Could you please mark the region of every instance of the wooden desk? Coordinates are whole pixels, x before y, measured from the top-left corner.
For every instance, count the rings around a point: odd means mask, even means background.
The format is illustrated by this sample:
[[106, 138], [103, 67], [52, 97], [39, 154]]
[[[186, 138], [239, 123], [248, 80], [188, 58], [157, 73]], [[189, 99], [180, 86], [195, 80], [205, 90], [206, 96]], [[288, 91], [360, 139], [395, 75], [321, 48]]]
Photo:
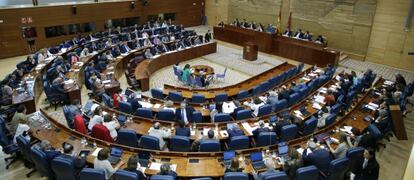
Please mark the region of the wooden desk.
[[258, 45], [259, 51], [287, 58], [306, 63], [311, 65], [315, 65], [323, 67], [329, 64], [336, 66], [339, 60], [339, 52], [333, 51], [326, 49], [323, 45], [303, 40], [296, 39], [282, 36], [274, 34], [270, 34], [265, 32], [258, 32], [253, 30], [241, 28], [233, 26], [225, 25], [225, 27], [214, 27], [214, 37], [215, 39], [243, 46], [248, 42], [252, 42]]
[[[196, 65], [189, 68], [192, 70], [192, 75], [196, 76], [200, 76], [204, 75], [208, 76], [209, 75], [214, 75], [214, 70], [211, 66], [205, 65]], [[204, 73], [201, 73], [202, 72]]]
[[173, 52], [165, 53], [154, 59], [146, 60], [139, 63], [135, 71], [135, 78], [141, 82], [141, 91], [145, 91], [149, 90], [150, 77], [153, 73], [162, 68], [171, 65], [175, 64], [178, 62], [186, 61], [192, 59], [216, 52], [217, 45], [216, 41], [211, 43], [203, 44], [199, 46], [193, 46], [193, 47]]
[[29, 95], [27, 92], [22, 93], [20, 94], [16, 91], [13, 92], [12, 100], [12, 104], [15, 105], [23, 105], [26, 107], [26, 111], [28, 114], [32, 113], [36, 111], [36, 105], [34, 96]]

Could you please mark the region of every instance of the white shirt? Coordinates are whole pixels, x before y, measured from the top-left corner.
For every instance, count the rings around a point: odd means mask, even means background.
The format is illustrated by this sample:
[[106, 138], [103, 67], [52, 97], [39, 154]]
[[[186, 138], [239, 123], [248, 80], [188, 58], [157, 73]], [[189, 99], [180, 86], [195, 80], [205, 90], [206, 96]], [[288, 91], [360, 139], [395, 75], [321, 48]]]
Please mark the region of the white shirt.
[[117, 137], [117, 131], [116, 129], [118, 125], [117, 124], [115, 121], [112, 121], [108, 122], [104, 122], [103, 125], [109, 130], [110, 134], [110, 136], [114, 139], [118, 138]]
[[[22, 135], [25, 131], [29, 131], [30, 127], [26, 124], [23, 124], [19, 123], [16, 129], [15, 135], [14, 136], [13, 143], [17, 143], [16, 140], [16, 138], [20, 135]], [[30, 141], [30, 137], [31, 136], [27, 135], [24, 137], [29, 141]]]
[[88, 129], [91, 130], [92, 130], [93, 126], [100, 123], [103, 123], [103, 117], [98, 115], [94, 115], [92, 119], [90, 121], [88, 125]]
[[95, 158], [94, 161], [94, 168], [99, 169], [103, 169], [105, 173], [106, 179], [109, 179], [116, 170], [117, 169], [114, 169], [108, 160], [98, 160], [98, 158]]
[[161, 150], [164, 146], [165, 144], [165, 140], [164, 142], [163, 138], [166, 138], [170, 136], [171, 132], [169, 131], [170, 130], [166, 131], [162, 129], [154, 129], [152, 126], [149, 130], [149, 135], [152, 136], [153, 136], [159, 139], [159, 145]]

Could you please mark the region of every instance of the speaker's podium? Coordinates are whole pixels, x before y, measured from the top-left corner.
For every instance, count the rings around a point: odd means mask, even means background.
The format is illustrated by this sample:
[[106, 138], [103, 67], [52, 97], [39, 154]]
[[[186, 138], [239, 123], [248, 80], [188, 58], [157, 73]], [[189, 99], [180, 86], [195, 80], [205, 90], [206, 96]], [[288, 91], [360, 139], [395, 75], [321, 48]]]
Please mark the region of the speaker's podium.
[[255, 44], [251, 42], [247, 42], [244, 44], [243, 51], [243, 59], [253, 61], [257, 59], [258, 53], [258, 46]]

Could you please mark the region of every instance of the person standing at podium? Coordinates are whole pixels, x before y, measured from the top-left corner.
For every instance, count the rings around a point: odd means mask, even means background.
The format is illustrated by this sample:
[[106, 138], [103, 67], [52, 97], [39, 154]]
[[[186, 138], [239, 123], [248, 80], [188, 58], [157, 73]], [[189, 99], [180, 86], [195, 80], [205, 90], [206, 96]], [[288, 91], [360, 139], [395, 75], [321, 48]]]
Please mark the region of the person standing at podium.
[[204, 37], [205, 43], [206, 43], [210, 42], [211, 38], [211, 32], [212, 31], [208, 30]]

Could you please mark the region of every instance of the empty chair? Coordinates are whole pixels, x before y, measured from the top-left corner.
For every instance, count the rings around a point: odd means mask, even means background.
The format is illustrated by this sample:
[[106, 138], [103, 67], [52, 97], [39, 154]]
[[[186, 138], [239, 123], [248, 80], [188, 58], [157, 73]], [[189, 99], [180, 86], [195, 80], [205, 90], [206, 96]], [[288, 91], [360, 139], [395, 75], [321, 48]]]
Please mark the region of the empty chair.
[[49, 164], [45, 153], [41, 150], [36, 147], [32, 147], [31, 150], [31, 156], [35, 166], [36, 171], [39, 172], [42, 177], [46, 177], [50, 179], [54, 179], [54, 175]]
[[223, 180], [247, 180], [249, 179], [247, 174], [246, 174], [242, 172], [228, 172], [224, 174]]
[[253, 86], [251, 94], [254, 96], [255, 96], [259, 95], [262, 91], [262, 87], [259, 85], [258, 85], [254, 87]]
[[236, 113], [236, 120], [241, 120], [248, 119], [253, 117], [251, 110], [245, 109], [243, 110], [241, 110]]
[[198, 111], [194, 111], [189, 121], [192, 123], [201, 123], [202, 121], [202, 113]]
[[129, 114], [133, 113], [132, 112], [132, 107], [130, 103], [128, 102], [119, 102], [119, 111]]
[[152, 119], [153, 117], [153, 113], [151, 109], [149, 108], [139, 108], [136, 110], [136, 114], [135, 115], [140, 117]]
[[283, 171], [278, 171], [280, 172], [267, 173], [263, 175], [262, 176], [262, 180], [289, 180], [289, 178], [287, 174]]
[[198, 103], [202, 104], [200, 103], [205, 103], [205, 99], [204, 95], [200, 94], [193, 94], [191, 100], [192, 103]]
[[155, 137], [147, 135], [143, 135], [140, 139], [139, 143], [140, 147], [144, 148], [145, 149], [160, 150], [159, 139]]
[[298, 130], [297, 126], [294, 124], [289, 124], [291, 125], [286, 125], [281, 128], [280, 135], [280, 140], [283, 141], [287, 141], [291, 140], [295, 138]]
[[216, 94], [215, 96], [215, 100], [216, 104], [218, 102], [224, 102], [228, 100], [228, 96], [227, 93], [218, 93], [220, 94]]
[[204, 177], [200, 178], [193, 178], [190, 180], [212, 180], [212, 178], [207, 177]]
[[258, 110], [258, 115], [256, 116], [260, 117], [268, 115], [271, 113], [272, 113], [272, 105], [270, 104], [265, 104], [267, 105], [260, 106]]
[[155, 175], [151, 176], [150, 180], [174, 180], [174, 177], [170, 175]]
[[[22, 155], [22, 159], [23, 159], [25, 163], [31, 164], [33, 163], [31, 155], [31, 147], [30, 143], [24, 136], [20, 135], [16, 137], [16, 142], [20, 151]], [[32, 171], [25, 175], [28, 177], [34, 172], [35, 172], [35, 169], [32, 170]]]
[[117, 142], [120, 144], [133, 147], [139, 147], [138, 144], [138, 139], [137, 135], [135, 131], [131, 129], [121, 128], [120, 130], [119, 128]]
[[231, 116], [229, 114], [223, 113], [217, 113], [219, 114], [215, 114], [214, 117], [214, 122], [226, 122], [231, 121]]
[[333, 180], [344, 179], [345, 174], [347, 171], [349, 163], [349, 161], [347, 157], [343, 157], [345, 158], [336, 159], [331, 161], [328, 173], [325, 176], [327, 180]]
[[10, 162], [6, 163], [6, 169], [8, 169], [10, 165], [16, 161], [17, 159], [18, 148], [17, 144], [14, 144], [13, 142], [13, 138], [10, 136], [8, 136], [10, 132], [9, 131], [6, 127], [5, 121], [4, 120], [2, 116], [0, 116], [0, 146], [2, 146], [2, 150], [4, 154], [11, 155], [10, 157], [6, 157], [4, 160], [7, 162], [8, 160], [12, 160]]
[[280, 101], [276, 102], [274, 109], [275, 113], [276, 112], [280, 111], [286, 108], [288, 104], [286, 99], [281, 99], [283, 100], [278, 100]]
[[237, 101], [238, 100], [244, 99], [249, 97], [249, 92], [245, 90], [240, 90], [242, 91], [239, 91], [236, 97]]
[[173, 151], [187, 152], [190, 151], [190, 147], [191, 145], [189, 137], [183, 136], [172, 136], [170, 140], [170, 150]]
[[106, 180], [105, 173], [106, 172], [102, 169], [88, 168], [83, 168], [79, 175], [79, 180]]
[[179, 92], [169, 92], [168, 95], [168, 99], [174, 102], [181, 102], [183, 99], [182, 94]]
[[276, 143], [277, 136], [275, 132], [261, 132], [258, 136], [256, 140], [256, 146], [258, 147], [263, 146], [267, 146], [272, 145]]
[[209, 139], [207, 140], [202, 140], [200, 143], [200, 152], [216, 152], [220, 151], [221, 147], [220, 149], [220, 144], [218, 140], [213, 139]]
[[75, 161], [74, 159], [64, 158], [58, 156], [54, 158], [51, 163], [51, 167], [55, 175], [57, 180], [76, 180], [77, 178], [77, 171], [75, 168]]
[[294, 93], [290, 95], [289, 99], [289, 103], [288, 103], [290, 106], [295, 104], [299, 102], [300, 100], [300, 94], [298, 93]]
[[138, 180], [139, 178], [137, 174], [133, 172], [124, 170], [118, 170], [113, 174], [114, 180]]
[[170, 121], [174, 121], [175, 115], [174, 111], [170, 109], [163, 109], [159, 111], [157, 115], [157, 119], [161, 120]]
[[228, 143], [228, 149], [231, 150], [237, 150], [246, 149], [250, 147], [249, 137], [242, 135], [240, 136], [235, 136], [231, 137]]
[[227, 72], [227, 67], [226, 67], [223, 73], [224, 74], [216, 74], [216, 79], [218, 80], [219, 79], [223, 79], [223, 82], [225, 80], [226, 70]]
[[102, 93], [102, 98], [105, 105], [106, 106], [112, 108], [113, 107], [113, 103], [111, 98], [105, 93], [103, 95]]
[[151, 96], [154, 98], [159, 99], [164, 99], [163, 91], [160, 89], [151, 89], [150, 92], [151, 92]]
[[317, 126], [318, 119], [316, 117], [312, 116], [310, 117], [312, 118], [310, 118], [304, 122], [303, 128], [301, 132], [303, 136], [305, 136], [313, 133]]
[[326, 116], [325, 122], [325, 126], [328, 126], [334, 123], [336, 120], [337, 115], [335, 114], [330, 114], [330, 116], [329, 114], [327, 118]]
[[319, 171], [317, 167], [313, 165], [309, 166], [303, 167], [302, 168], [298, 168], [296, 171], [295, 180], [317, 180], [319, 176]]
[[340, 112], [341, 104], [342, 103], [336, 103], [335, 105], [331, 107], [330, 113], [337, 114]]

